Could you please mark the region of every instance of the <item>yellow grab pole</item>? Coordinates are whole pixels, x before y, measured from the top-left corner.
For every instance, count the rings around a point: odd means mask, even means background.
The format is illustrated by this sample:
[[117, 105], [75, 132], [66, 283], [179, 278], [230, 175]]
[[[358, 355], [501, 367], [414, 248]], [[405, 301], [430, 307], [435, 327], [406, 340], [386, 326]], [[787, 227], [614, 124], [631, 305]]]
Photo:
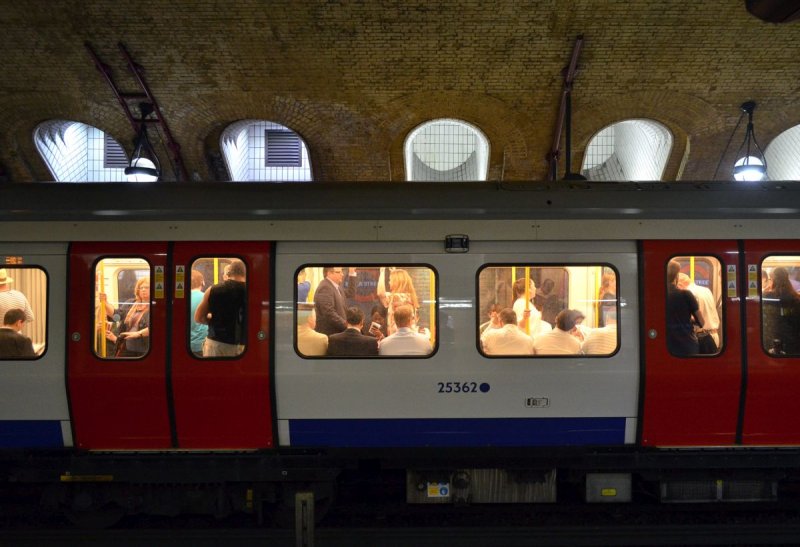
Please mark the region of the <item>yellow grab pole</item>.
[[98, 305], [95, 312], [95, 352], [103, 358], [107, 356], [105, 339], [106, 317], [105, 303], [99, 301], [99, 293], [105, 293], [104, 272], [104, 262], [100, 260], [97, 270], [96, 289]]
[[[525, 312], [530, 312], [530, 267], [526, 266], [525, 269], [525, 288], [524, 292], [525, 304]], [[527, 334], [530, 334], [530, 321], [529, 316], [524, 319], [524, 329]]]

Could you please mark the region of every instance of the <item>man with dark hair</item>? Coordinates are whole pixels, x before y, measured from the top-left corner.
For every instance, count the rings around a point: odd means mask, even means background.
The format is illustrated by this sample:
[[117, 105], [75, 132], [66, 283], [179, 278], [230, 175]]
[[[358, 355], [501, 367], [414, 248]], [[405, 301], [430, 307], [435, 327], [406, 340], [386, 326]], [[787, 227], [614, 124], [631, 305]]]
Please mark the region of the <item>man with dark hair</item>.
[[482, 347], [485, 353], [491, 355], [532, 355], [534, 342], [532, 338], [528, 335], [518, 326], [516, 314], [512, 308], [503, 308], [498, 314], [502, 327], [487, 330], [481, 338]]
[[[342, 332], [347, 328], [346, 317], [346, 299], [354, 296], [355, 282], [350, 282], [345, 293], [344, 280], [344, 271], [342, 267], [323, 267], [323, 279], [318, 285], [314, 293], [314, 302], [316, 317], [316, 331], [328, 335]], [[357, 273], [355, 268], [350, 268], [349, 276], [355, 277]]]
[[347, 327], [345, 331], [340, 333], [330, 335], [328, 341], [328, 350], [327, 355], [344, 357], [347, 356], [374, 356], [378, 355], [378, 340], [374, 337], [361, 334], [364, 322], [364, 315], [360, 308], [356, 307], [351, 307], [346, 309], [346, 319]]
[[702, 328], [704, 324], [704, 319], [696, 299], [690, 291], [680, 289], [678, 285], [681, 266], [679, 262], [672, 260], [668, 263], [667, 272], [667, 297], [666, 302], [667, 322], [666, 337], [668, 350], [674, 355], [681, 356], [699, 354], [699, 343], [694, 331], [695, 324]]
[[4, 316], [3, 325], [0, 329], [0, 358], [8, 359], [17, 358], [34, 358], [35, 354], [31, 339], [21, 334], [21, 332], [26, 320], [26, 314], [24, 309], [13, 308], [7, 311]]
[[196, 309], [194, 317], [195, 321], [209, 326], [208, 334], [203, 345], [203, 357], [232, 357], [240, 355], [244, 350], [244, 346], [246, 330], [246, 272], [245, 267], [241, 260], [234, 260], [224, 268], [223, 277], [224, 281], [213, 286], [204, 293], [202, 300]]
[[551, 331], [536, 337], [534, 344], [534, 352], [538, 355], [578, 355], [581, 351], [581, 341], [578, 336], [578, 320], [584, 318], [583, 313], [577, 310], [571, 310], [567, 309], [560, 312], [556, 317], [556, 328]]

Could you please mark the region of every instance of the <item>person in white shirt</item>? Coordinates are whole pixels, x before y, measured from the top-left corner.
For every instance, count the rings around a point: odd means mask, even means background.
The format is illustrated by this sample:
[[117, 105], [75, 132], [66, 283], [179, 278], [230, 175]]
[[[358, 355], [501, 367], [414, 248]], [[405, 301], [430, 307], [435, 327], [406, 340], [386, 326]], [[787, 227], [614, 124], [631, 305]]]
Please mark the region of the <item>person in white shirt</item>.
[[582, 353], [586, 355], [610, 355], [617, 349], [617, 324], [615, 312], [608, 312], [605, 317], [605, 326], [600, 328], [592, 329], [586, 337], [581, 347]]
[[678, 274], [678, 288], [685, 290], [689, 290], [695, 297], [704, 321], [703, 327], [713, 338], [718, 349], [720, 346], [719, 329], [720, 321], [716, 303], [711, 290], [705, 287], [696, 285], [688, 275], [682, 272]]
[[503, 326], [498, 329], [487, 329], [482, 338], [482, 346], [485, 353], [489, 355], [533, 355], [534, 342], [533, 339], [522, 331], [517, 324], [517, 320], [516, 313], [510, 308], [505, 308], [500, 311], [499, 316]]
[[411, 355], [427, 355], [431, 353], [432, 349], [431, 343], [427, 337], [414, 331], [412, 327], [412, 322], [414, 314], [414, 308], [410, 305], [401, 305], [395, 309], [394, 316], [395, 323], [397, 327], [397, 331], [389, 336], [382, 339], [379, 344], [379, 355], [383, 356], [398, 355], [408, 356]]
[[581, 343], [579, 339], [576, 335], [577, 331], [576, 323], [578, 318], [584, 315], [576, 310], [562, 310], [556, 317], [556, 328], [549, 332], [534, 337], [534, 352], [538, 355], [576, 355], [581, 353]]

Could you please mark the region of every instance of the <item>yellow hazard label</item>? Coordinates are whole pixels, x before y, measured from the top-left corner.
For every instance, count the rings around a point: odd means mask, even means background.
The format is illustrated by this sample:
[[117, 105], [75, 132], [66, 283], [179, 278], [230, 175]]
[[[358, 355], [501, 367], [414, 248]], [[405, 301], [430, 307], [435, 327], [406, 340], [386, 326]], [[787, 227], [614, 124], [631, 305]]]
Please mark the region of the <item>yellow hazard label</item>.
[[615, 488], [605, 488], [601, 489], [601, 496], [606, 497], [616, 497], [617, 495], [617, 489]]

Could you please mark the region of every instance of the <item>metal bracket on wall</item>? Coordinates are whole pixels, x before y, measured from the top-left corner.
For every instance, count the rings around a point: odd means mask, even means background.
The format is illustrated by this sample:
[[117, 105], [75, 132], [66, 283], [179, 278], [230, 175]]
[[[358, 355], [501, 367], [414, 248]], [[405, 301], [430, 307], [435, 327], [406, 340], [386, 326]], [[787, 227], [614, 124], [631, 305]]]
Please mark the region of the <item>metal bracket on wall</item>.
[[[93, 60], [97, 69], [104, 77], [114, 93], [126, 116], [137, 135], [143, 124], [152, 124], [160, 126], [163, 133], [164, 139], [172, 157], [177, 181], [188, 181], [189, 177], [181, 156], [181, 147], [174, 138], [156, 100], [151, 91], [144, 77], [144, 68], [133, 60], [122, 42], [117, 44], [127, 64], [128, 68], [141, 89], [139, 92], [122, 92], [114, 81], [111, 68], [100, 59], [89, 42], [85, 42], [85, 46]], [[146, 103], [152, 106], [152, 113], [146, 116], [138, 117], [134, 116], [129, 101], [134, 101], [137, 107], [142, 103]]]

